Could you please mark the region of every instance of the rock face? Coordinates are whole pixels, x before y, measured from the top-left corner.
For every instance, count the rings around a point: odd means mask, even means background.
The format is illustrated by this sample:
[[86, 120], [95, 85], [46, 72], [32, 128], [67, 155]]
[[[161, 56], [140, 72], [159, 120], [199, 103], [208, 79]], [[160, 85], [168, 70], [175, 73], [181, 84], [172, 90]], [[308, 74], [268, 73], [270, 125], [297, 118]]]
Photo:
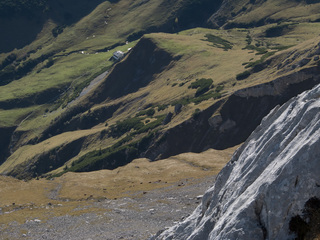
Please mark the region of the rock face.
[[294, 239], [296, 234], [289, 230], [289, 222], [297, 215], [303, 215], [304, 206], [309, 199], [320, 197], [320, 84], [311, 90], [307, 91], [292, 99], [281, 107], [277, 106], [262, 122], [243, 145], [238, 149], [230, 161], [217, 177], [215, 185], [206, 192], [200, 205], [184, 222], [180, 223], [157, 235], [152, 239], [181, 239], [185, 240], [222, 239]]

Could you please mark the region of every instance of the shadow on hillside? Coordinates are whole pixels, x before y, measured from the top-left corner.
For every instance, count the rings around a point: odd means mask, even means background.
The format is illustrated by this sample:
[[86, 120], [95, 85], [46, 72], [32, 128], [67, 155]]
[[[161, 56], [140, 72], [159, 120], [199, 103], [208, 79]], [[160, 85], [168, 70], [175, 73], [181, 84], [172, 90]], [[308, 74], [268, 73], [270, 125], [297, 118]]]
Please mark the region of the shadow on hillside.
[[41, 31], [45, 22], [45, 20], [41, 17], [34, 19], [21, 16], [19, 17], [8, 18], [4, 19], [0, 18], [0, 53], [6, 52], [10, 52], [16, 48], [19, 49], [33, 42]]
[[126, 60], [116, 64], [114, 68], [103, 83], [100, 86], [99, 90], [89, 97], [91, 102], [99, 103], [107, 99], [116, 99], [134, 92], [143, 87], [148, 85], [153, 79], [153, 75], [160, 72], [174, 59], [169, 53], [157, 47], [150, 39], [142, 38], [126, 59]]
[[85, 0], [49, 0], [46, 7], [42, 10], [33, 10], [27, 9], [12, 6], [8, 10], [10, 14], [0, 16], [0, 53], [13, 51], [15, 48], [19, 49], [32, 43], [37, 37], [42, 30], [47, 20], [51, 19], [58, 24], [58, 27], [70, 25], [75, 23], [95, 9], [100, 3], [105, 2], [102, 0], [93, 0], [89, 1]]

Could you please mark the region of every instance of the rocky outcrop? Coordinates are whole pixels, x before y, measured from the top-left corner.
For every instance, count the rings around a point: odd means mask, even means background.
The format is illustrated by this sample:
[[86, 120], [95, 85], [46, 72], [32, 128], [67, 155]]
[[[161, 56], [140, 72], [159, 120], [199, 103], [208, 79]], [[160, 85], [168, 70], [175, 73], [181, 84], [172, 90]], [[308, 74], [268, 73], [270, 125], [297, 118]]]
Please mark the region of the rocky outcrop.
[[240, 90], [234, 93], [226, 99], [221, 100], [199, 113], [197, 118], [192, 118], [169, 130], [164, 133], [160, 143], [150, 147], [145, 156], [153, 160], [167, 157], [185, 152], [200, 152], [210, 148], [219, 149], [225, 149], [239, 144], [245, 141], [256, 127], [260, 124], [262, 119], [277, 105], [282, 105], [290, 99], [320, 83], [319, 73], [320, 69], [318, 65], [300, 70], [278, 78], [272, 81]]
[[[277, 106], [262, 122], [243, 145], [238, 149], [230, 161], [217, 177], [215, 185], [206, 192], [203, 198], [202, 203], [185, 221], [174, 226], [152, 239], [181, 239], [185, 240], [222, 239], [294, 239], [297, 235], [292, 231], [298, 218], [306, 225], [310, 224], [310, 216], [305, 216], [304, 208], [320, 198], [320, 170], [319, 166], [320, 160], [320, 100], [320, 84], [315, 87], [290, 100], [282, 106]], [[303, 236], [306, 232], [297, 234]]]

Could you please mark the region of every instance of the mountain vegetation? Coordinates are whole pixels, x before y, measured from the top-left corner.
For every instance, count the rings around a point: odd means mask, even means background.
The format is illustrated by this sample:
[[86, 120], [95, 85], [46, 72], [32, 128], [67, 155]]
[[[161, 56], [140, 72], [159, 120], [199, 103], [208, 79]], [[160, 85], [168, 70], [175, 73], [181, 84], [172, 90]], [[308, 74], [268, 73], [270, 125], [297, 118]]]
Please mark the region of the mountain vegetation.
[[[273, 108], [283, 104], [304, 91], [311, 89], [320, 82], [320, 1], [298, 0], [179, 0], [175, 1], [163, 0], [89, 0], [2, 0], [0, 6], [0, 174], [25, 180], [38, 179], [47, 183], [45, 179], [60, 179], [76, 176], [80, 172], [90, 172], [105, 169], [113, 173], [120, 168], [134, 169], [132, 162], [140, 158], [147, 158], [150, 164], [159, 160], [190, 152], [199, 153], [211, 149], [227, 152], [244, 142]], [[123, 51], [124, 58], [116, 62], [112, 54], [117, 51]], [[202, 169], [213, 168], [210, 164], [202, 165], [191, 161]]]
[[[76, 7], [71, 0], [66, 2], [36, 1], [32, 2], [18, 1], [6, 1], [0, 6], [28, 13], [29, 9], [39, 10], [43, 16], [43, 25], [33, 41], [12, 51], [4, 51], [0, 56], [1, 63], [0, 114], [2, 150], [0, 172], [22, 178], [56, 175], [69, 171], [97, 170], [103, 168], [115, 168], [129, 162], [138, 157], [147, 157], [154, 160], [189, 151], [199, 152], [211, 148], [223, 149], [242, 143], [272, 107], [287, 100], [296, 93], [315, 84], [318, 80], [304, 77], [305, 83], [290, 81], [280, 98], [276, 93], [266, 108], [260, 106], [267, 95], [260, 94], [260, 99], [252, 107], [261, 109], [261, 115], [254, 117], [238, 112], [233, 106], [233, 98], [237, 98], [237, 94], [256, 85], [268, 86], [268, 82], [275, 82], [297, 75], [317, 71], [317, 53], [304, 43], [317, 37], [319, 32], [314, 10], [320, 4], [314, 3], [309, 9], [309, 2], [283, 2], [285, 7], [303, 9], [299, 19], [293, 20], [284, 6], [279, 7], [277, 14], [282, 16], [281, 23], [267, 22], [253, 28], [245, 28], [241, 21], [255, 17], [260, 8], [272, 12], [274, 0], [269, 0], [263, 3], [243, 1], [243, 8], [226, 18], [220, 29], [210, 29], [212, 21], [220, 16], [228, 16], [227, 12], [232, 5], [236, 11], [235, 3], [203, 1], [142, 1], [133, 3], [127, 0], [116, 1], [95, 1], [88, 7], [82, 0]], [[112, 62], [112, 53], [118, 50], [125, 52], [126, 56], [120, 63]], [[110, 162], [109, 153], [121, 148], [126, 157], [111, 154], [114, 164], [96, 164], [96, 162]], [[143, 149], [136, 145], [148, 137]], [[183, 131], [187, 140], [183, 143], [179, 140]], [[210, 134], [204, 140], [201, 136], [209, 129]], [[67, 17], [68, 10], [73, 13], [72, 19]], [[12, 17], [1, 15], [7, 21], [11, 21]], [[65, 17], [61, 16], [61, 8], [65, 8]], [[230, 141], [233, 132], [238, 133]], [[134, 148], [135, 155], [128, 150]], [[77, 11], [82, 7], [88, 10]]]
[[320, 209], [319, 198], [320, 191], [317, 185], [319, 170], [315, 167], [319, 165], [319, 152], [318, 148], [319, 140], [319, 105], [320, 84], [310, 90], [305, 92], [272, 110], [263, 120], [258, 128], [254, 131], [243, 145], [236, 152], [226, 166], [218, 175], [215, 185], [207, 191], [203, 198], [202, 202], [194, 212], [184, 221], [150, 239], [186, 239], [190, 240], [201, 239], [246, 239], [250, 236], [255, 239], [314, 239], [320, 235], [318, 214]]

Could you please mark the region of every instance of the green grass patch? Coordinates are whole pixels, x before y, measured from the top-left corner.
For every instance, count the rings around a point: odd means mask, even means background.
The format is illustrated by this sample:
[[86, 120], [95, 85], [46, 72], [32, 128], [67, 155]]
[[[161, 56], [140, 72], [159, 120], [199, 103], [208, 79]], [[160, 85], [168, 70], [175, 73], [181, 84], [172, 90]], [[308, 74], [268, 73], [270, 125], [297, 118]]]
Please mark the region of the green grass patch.
[[216, 92], [220, 92], [224, 89], [224, 85], [223, 84], [219, 84], [216, 88], [215, 90]]
[[164, 104], [162, 105], [158, 105], [157, 108], [158, 112], [161, 111], [165, 110], [165, 109], [169, 106]]
[[204, 36], [208, 39], [203, 40], [206, 41], [211, 42], [213, 47], [216, 47], [224, 49], [226, 51], [232, 49], [233, 45], [232, 43], [218, 36], [211, 34], [207, 34]]
[[161, 125], [166, 115], [161, 115], [156, 117], [155, 116], [156, 120], [148, 122], [149, 123], [145, 124], [141, 121], [145, 118], [139, 117], [129, 118], [122, 121], [117, 122], [116, 124], [111, 126], [110, 129], [109, 135], [113, 137], [119, 137], [126, 133], [130, 132], [132, 129], [136, 132], [131, 133], [134, 134], [138, 134], [146, 132], [150, 130], [152, 130]]
[[171, 106], [177, 106], [175, 105], [180, 104], [184, 106], [185, 105], [187, 105], [191, 103], [192, 102], [190, 98], [182, 98], [177, 100], [176, 100], [171, 103]]
[[34, 111], [35, 111], [40, 107], [38, 106], [34, 106], [32, 107], [25, 108], [21, 108], [6, 110], [0, 110], [0, 126], [6, 126], [4, 127], [14, 126], [16, 125], [26, 117]]
[[202, 79], [198, 79], [194, 82], [190, 84], [189, 88], [196, 89], [197, 89], [195, 96], [197, 97], [203, 94], [208, 91], [211, 86], [212, 86], [213, 81], [212, 79], [200, 78]]
[[252, 42], [252, 38], [249, 33], [248, 33], [246, 37], [246, 39], [247, 45], [251, 45]]
[[189, 105], [187, 104], [193, 103], [197, 105], [198, 104], [204, 101], [211, 99], [218, 99], [222, 97], [221, 92], [219, 92], [223, 89], [219, 90], [218, 88], [218, 92], [216, 89], [208, 92], [197, 97], [191, 98], [182, 98], [171, 103], [172, 106], [174, 106], [178, 104], [185, 105]]
[[[36, 94], [51, 88], [63, 88], [67, 87], [67, 89], [62, 89], [62, 92], [67, 90], [75, 93], [70, 92], [67, 101], [71, 100], [74, 98], [80, 93], [84, 86], [86, 86], [99, 74], [112, 66], [113, 62], [108, 61], [112, 55], [113, 51], [106, 52], [97, 54], [88, 54], [74, 53], [68, 56], [58, 57], [54, 57], [54, 65], [48, 68], [44, 68], [39, 72], [34, 71], [26, 76], [7, 85], [1, 87], [0, 102], [9, 99], [17, 99]], [[123, 46], [117, 47], [114, 51], [119, 50], [123, 51], [129, 47], [133, 47], [136, 42]]]
[[63, 172], [59, 173], [54, 177], [60, 176], [65, 173], [69, 171], [74, 172], [78, 172], [91, 171], [103, 169], [113, 169], [126, 164], [139, 157], [139, 155], [147, 149], [152, 140], [155, 136], [154, 131], [139, 140], [132, 143], [126, 145], [122, 145], [123, 141], [119, 145], [119, 142], [108, 148], [96, 150], [88, 153], [72, 163], [70, 167], [65, 167]]
[[114, 149], [113, 147], [103, 150], [97, 150], [89, 153], [82, 157], [78, 160], [74, 162], [70, 168], [65, 169], [65, 171], [77, 172], [92, 171], [102, 169], [113, 169], [117, 167], [122, 166], [130, 162], [129, 159], [132, 161], [133, 159], [138, 157], [137, 150], [136, 148], [129, 146], [124, 146]]
[[221, 94], [220, 92], [216, 92], [214, 89], [213, 91], [209, 91], [209, 92], [198, 97], [191, 99], [190, 103], [191, 102], [192, 102], [196, 104], [198, 104], [206, 100], [208, 100], [212, 98], [214, 99], [218, 99], [221, 98]]
[[263, 63], [267, 58], [275, 54], [277, 52], [275, 51], [271, 51], [273, 52], [268, 52], [266, 53], [262, 56], [261, 57], [259, 60], [252, 62], [247, 63], [245, 67], [245, 68], [249, 68], [254, 67], [258, 65]]
[[259, 47], [252, 45], [247, 45], [244, 49], [252, 50], [257, 51], [256, 55], [262, 55], [268, 52], [267, 48], [263, 47]]
[[141, 111], [135, 115], [137, 116], [135, 117], [142, 116], [148, 116], [150, 117], [154, 115], [155, 113], [155, 112], [154, 108], [149, 108], [151, 109], [148, 109]]
[[144, 126], [143, 122], [141, 117], [135, 117], [133, 118], [129, 118], [122, 121], [118, 121], [115, 125], [111, 126], [110, 132], [110, 136], [115, 137], [119, 137], [128, 132], [132, 129], [137, 130], [138, 130]]

